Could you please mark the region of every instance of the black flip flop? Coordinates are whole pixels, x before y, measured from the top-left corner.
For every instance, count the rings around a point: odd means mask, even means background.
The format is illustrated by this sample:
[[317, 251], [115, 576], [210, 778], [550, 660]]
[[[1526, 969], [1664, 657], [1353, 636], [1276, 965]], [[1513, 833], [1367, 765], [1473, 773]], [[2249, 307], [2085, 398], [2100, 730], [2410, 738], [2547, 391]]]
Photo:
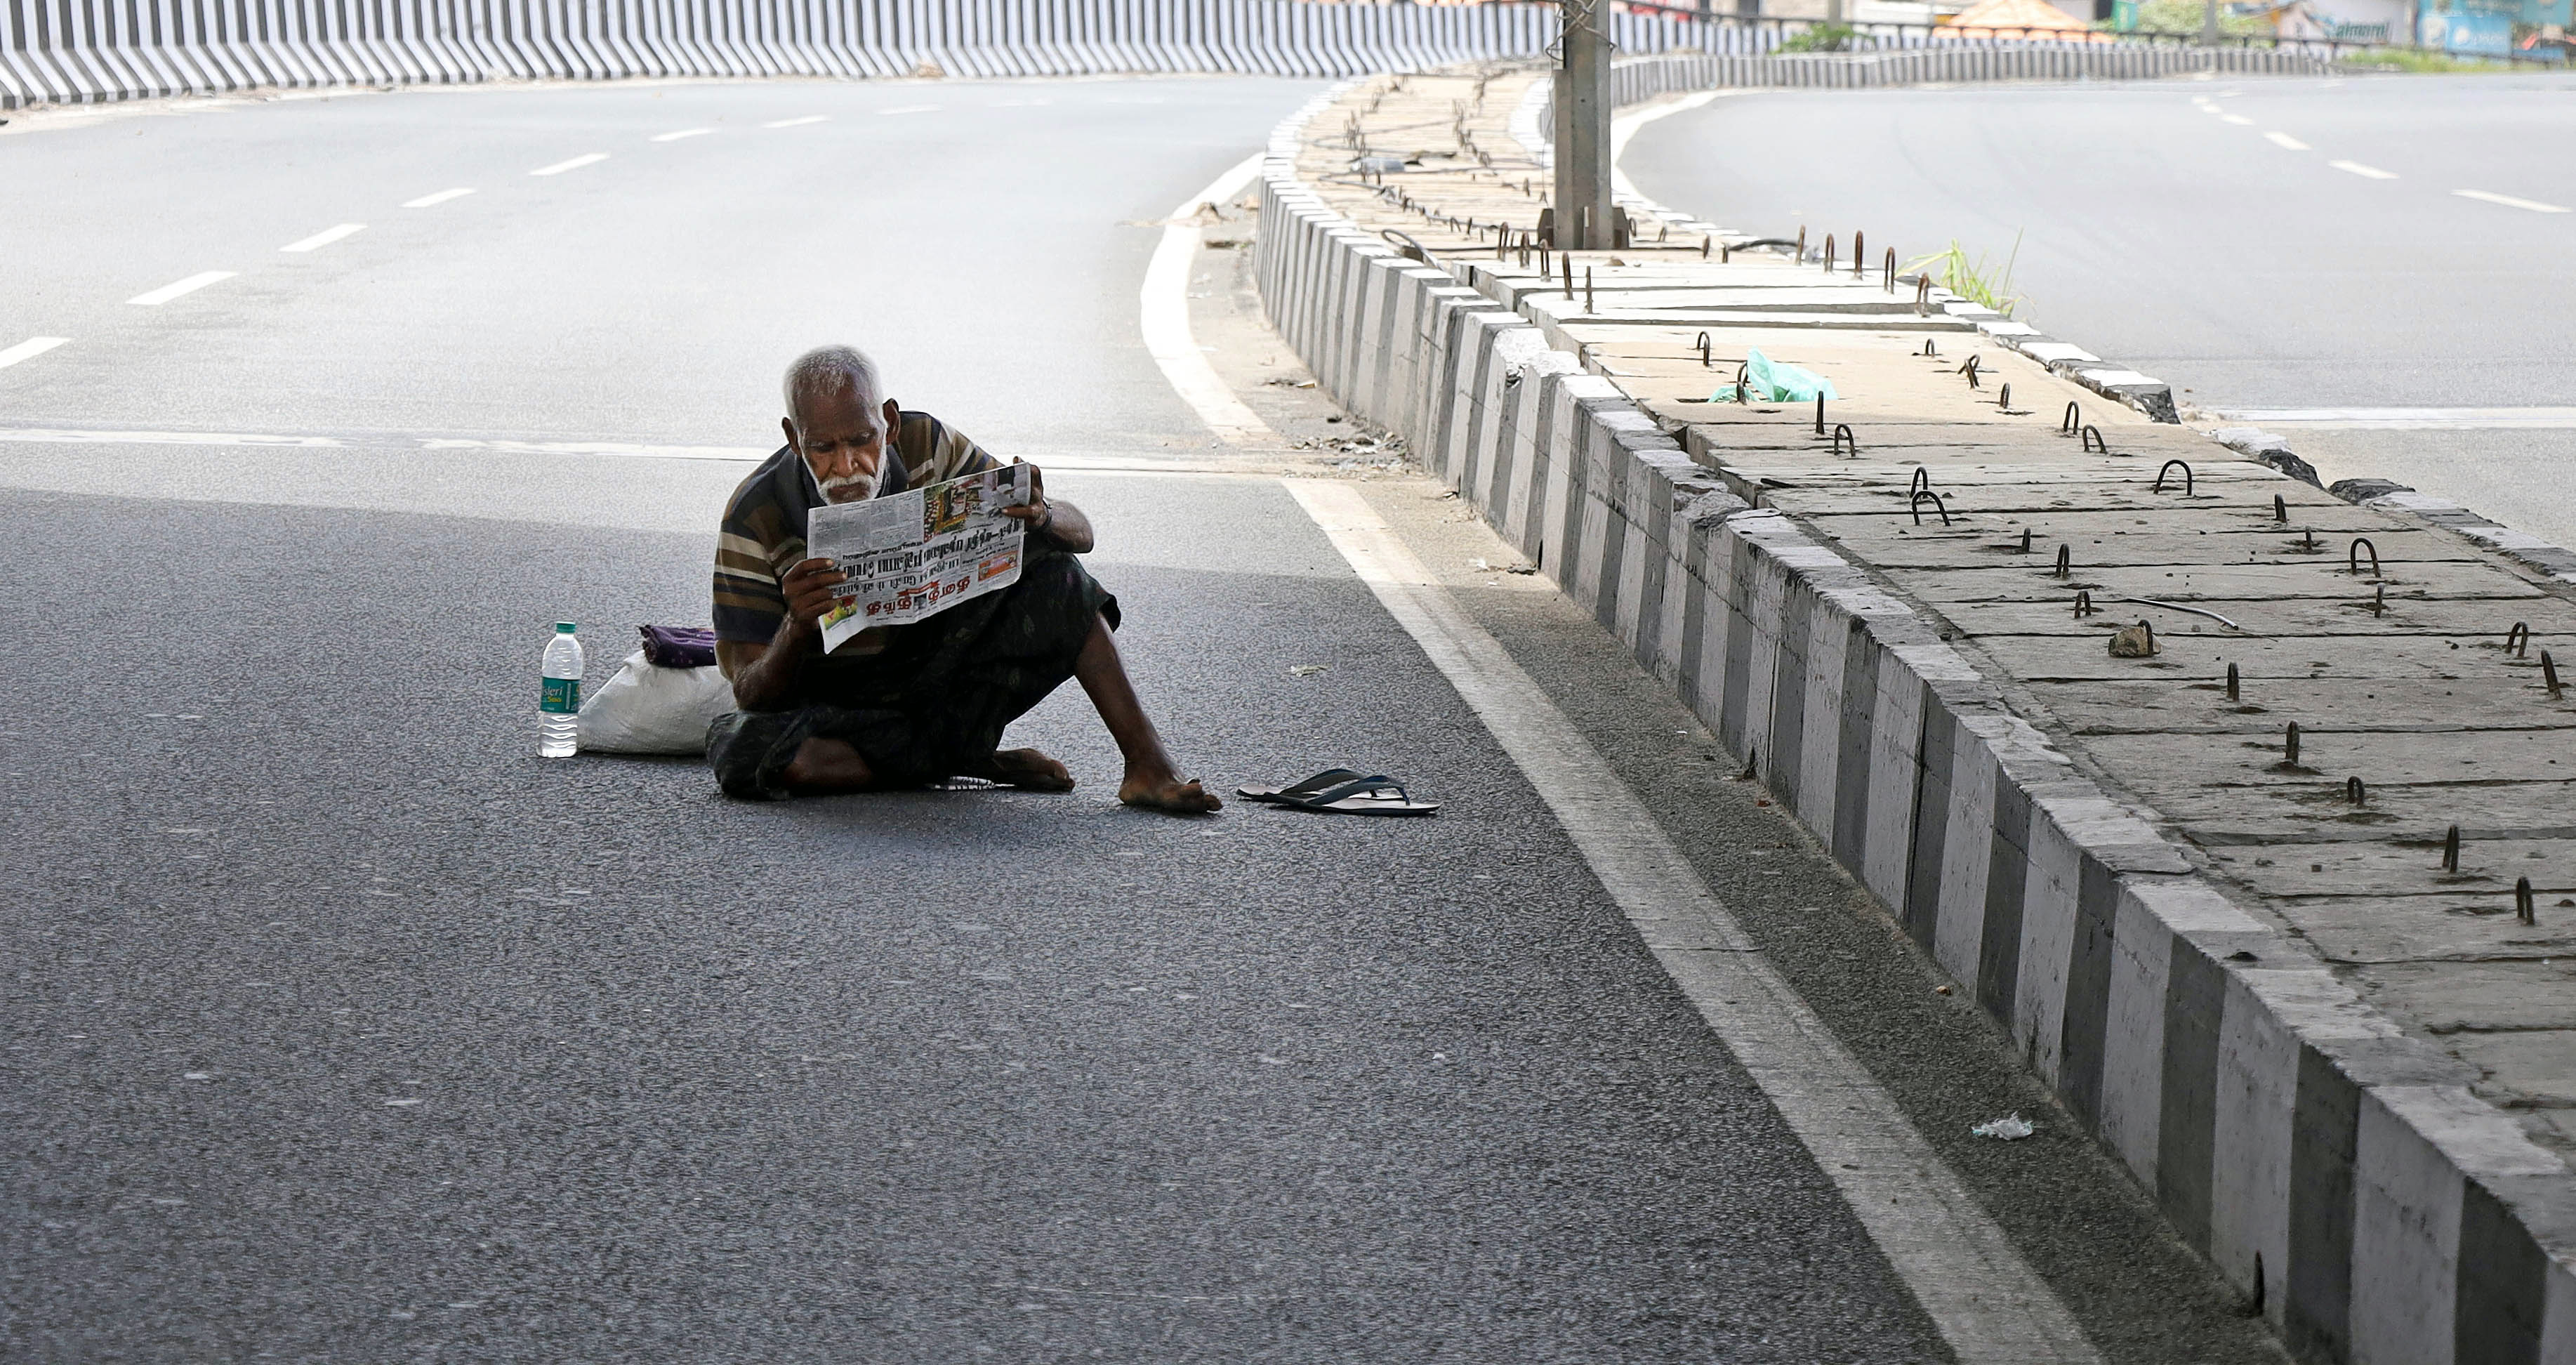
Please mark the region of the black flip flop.
[[1414, 802], [1403, 786], [1382, 774], [1345, 781], [1301, 799], [1281, 803], [1313, 812], [1376, 816], [1426, 816], [1437, 814], [1439, 803]]
[[1354, 770], [1336, 767], [1325, 770], [1290, 786], [1282, 787], [1237, 787], [1238, 796], [1252, 801], [1273, 804], [1292, 804], [1327, 789], [1362, 776]]

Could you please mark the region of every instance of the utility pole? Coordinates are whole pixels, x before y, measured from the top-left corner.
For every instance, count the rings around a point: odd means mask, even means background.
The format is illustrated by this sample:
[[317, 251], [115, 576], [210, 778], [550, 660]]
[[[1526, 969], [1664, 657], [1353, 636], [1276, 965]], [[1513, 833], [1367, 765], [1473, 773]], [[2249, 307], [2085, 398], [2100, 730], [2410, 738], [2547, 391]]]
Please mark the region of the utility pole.
[[2214, 47], [2218, 45], [2221, 38], [2218, 0], [2206, 0], [2204, 25], [2202, 37], [2204, 45]]
[[1560, 61], [1554, 85], [1555, 146], [1553, 236], [1556, 247], [1566, 250], [1600, 250], [1614, 246], [1611, 180], [1611, 44], [1605, 30], [1608, 22], [1606, 0], [1560, 0], [1563, 18]]

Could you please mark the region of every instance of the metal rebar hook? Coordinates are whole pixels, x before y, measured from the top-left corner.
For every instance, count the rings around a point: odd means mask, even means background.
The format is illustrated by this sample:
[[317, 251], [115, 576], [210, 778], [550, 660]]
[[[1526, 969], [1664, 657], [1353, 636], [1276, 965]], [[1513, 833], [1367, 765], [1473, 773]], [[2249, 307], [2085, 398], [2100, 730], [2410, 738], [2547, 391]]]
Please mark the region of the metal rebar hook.
[[2369, 552], [2371, 576], [2377, 577], [2381, 574], [2380, 561], [2374, 544], [2366, 537], [2355, 537], [2348, 549], [2348, 571], [2356, 575], [2360, 574], [2360, 556], [2365, 550]]
[[1909, 480], [1909, 498], [1930, 489], [1928, 466], [1916, 465]]
[[1824, 273], [1831, 274], [1835, 267], [1836, 254], [1835, 237], [1829, 233], [1824, 240], [1822, 260]]
[[1999, 395], [1997, 401], [1998, 408], [2010, 412], [2011, 404], [2010, 399], [2011, 389], [2008, 382], [1999, 386]]
[[1896, 277], [1896, 253], [1890, 247], [1885, 254], [1883, 268], [1883, 280], [1885, 292], [1894, 292]]
[[2062, 542], [2058, 549], [2053, 576], [2063, 579], [2071, 577], [2071, 546]]
[[1919, 316], [1928, 316], [1931, 284], [1928, 275], [1919, 275], [1916, 305]]
[[1711, 338], [1709, 332], [1701, 331], [1697, 336], [1694, 343], [1697, 349], [1704, 368], [1712, 367], [1711, 352]]
[[2276, 493], [2273, 498], [2276, 523], [2285, 524], [2288, 522], [2286, 501], [2283, 495]]
[[2082, 424], [2081, 419], [2080, 404], [2076, 401], [2069, 401], [2062, 418], [2060, 434], [2064, 436], [2077, 434]]
[[2346, 798], [2351, 805], [2359, 806], [2366, 803], [2367, 791], [2362, 779], [2356, 775], [2347, 777], [2346, 790]]
[[2091, 598], [2089, 590], [2078, 590], [2074, 605], [2074, 615], [2079, 619], [2095, 614], [2097, 610]]
[[2460, 871], [2461, 833], [2458, 824], [2451, 824], [2446, 831], [2442, 861], [2443, 870], [2454, 873]]
[[1933, 339], [1927, 338], [1920, 353], [1924, 357], [1938, 357], [1937, 344]]
[[2240, 700], [2240, 674], [2238, 665], [2232, 662], [2228, 664], [2225, 682], [2226, 698], [2231, 701]]
[[2168, 472], [2179, 467], [2185, 476], [2185, 484], [2184, 493], [2187, 498], [2194, 495], [2194, 479], [2193, 472], [2188, 462], [2178, 458], [2167, 459], [2160, 468], [2151, 491], [2162, 492]]
[[1825, 412], [1826, 400], [1823, 394], [1819, 393], [1815, 400], [1816, 405], [1814, 423], [1815, 434], [1827, 434], [1827, 428], [1825, 422]]
[[2096, 426], [2088, 424], [2081, 428], [2079, 436], [2082, 449], [2088, 452], [2108, 453], [2107, 441]]
[[1856, 230], [1852, 242], [1852, 272], [1857, 278], [1865, 274], [1865, 237], [1863, 232]]
[[2560, 696], [2561, 686], [2550, 651], [2544, 649], [2540, 653], [2540, 661], [2546, 695], [2553, 701]]
[[2287, 724], [2285, 735], [2284, 764], [2290, 766], [2298, 766], [2300, 754], [2300, 728], [2297, 722], [2293, 721]]
[[1913, 492], [1909, 500], [1909, 509], [1917, 526], [1921, 524], [1919, 508], [1921, 501], [1928, 499], [1933, 502], [1945, 527], [1951, 525], [1951, 519], [1946, 509], [1946, 504], [1941, 495], [1928, 489]]
[[2515, 890], [2515, 912], [2518, 922], [2527, 926], [2536, 924], [2536, 903], [2530, 879], [2526, 876], [2517, 878]]
[[1849, 424], [1837, 424], [1833, 430], [1833, 453], [1857, 459], [1858, 451], [1856, 436]]
[[2517, 657], [2527, 657], [2531, 630], [2525, 622], [2517, 621], [2511, 626], [2505, 639], [2504, 649], [2507, 654]]

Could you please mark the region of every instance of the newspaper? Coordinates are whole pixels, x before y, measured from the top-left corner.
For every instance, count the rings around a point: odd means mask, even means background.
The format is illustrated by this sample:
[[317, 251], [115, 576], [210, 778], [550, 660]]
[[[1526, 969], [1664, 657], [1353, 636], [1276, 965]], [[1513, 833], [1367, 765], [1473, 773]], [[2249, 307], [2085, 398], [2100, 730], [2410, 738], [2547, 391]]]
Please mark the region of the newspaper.
[[827, 653], [866, 629], [917, 622], [965, 601], [1015, 583], [1021, 571], [1024, 537], [1023, 523], [1000, 514], [1002, 508], [1031, 502], [1033, 465], [1015, 464], [883, 497], [812, 508], [807, 533], [809, 555], [833, 560], [847, 581], [831, 589], [839, 604], [821, 619], [823, 649]]

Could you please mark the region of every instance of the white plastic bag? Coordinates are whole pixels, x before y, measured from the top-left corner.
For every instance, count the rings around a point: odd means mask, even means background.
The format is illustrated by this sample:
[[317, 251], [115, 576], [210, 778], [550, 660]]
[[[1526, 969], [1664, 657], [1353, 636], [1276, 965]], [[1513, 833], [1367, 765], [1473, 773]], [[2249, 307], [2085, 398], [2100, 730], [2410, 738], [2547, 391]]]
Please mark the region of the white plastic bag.
[[651, 664], [640, 649], [625, 658], [619, 672], [584, 701], [578, 714], [579, 746], [584, 751], [662, 754], [704, 754], [709, 726], [717, 715], [736, 709], [731, 685], [718, 667], [672, 668]]

